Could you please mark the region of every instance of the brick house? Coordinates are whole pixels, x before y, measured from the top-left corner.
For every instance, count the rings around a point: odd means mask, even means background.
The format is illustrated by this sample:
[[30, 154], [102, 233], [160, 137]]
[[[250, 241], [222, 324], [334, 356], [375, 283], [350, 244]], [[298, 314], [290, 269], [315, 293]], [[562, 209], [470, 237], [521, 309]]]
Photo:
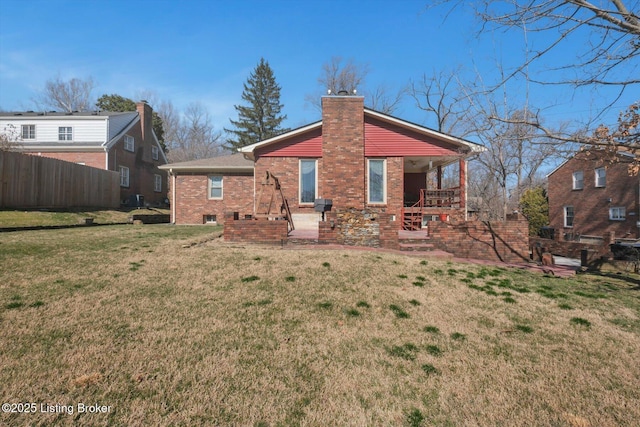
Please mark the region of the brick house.
[[157, 205], [163, 204], [167, 196], [167, 172], [158, 167], [168, 162], [152, 128], [152, 109], [145, 101], [136, 103], [137, 112], [78, 112], [70, 113], [6, 112], [0, 113], [0, 130], [16, 143], [18, 151], [28, 154], [58, 159], [101, 169], [120, 172], [120, 200], [125, 201], [132, 195], [143, 194], [146, 203]]
[[169, 164], [161, 166], [162, 170], [169, 172], [170, 178], [171, 216], [173, 222], [179, 224], [222, 224], [225, 212], [253, 212], [254, 182], [254, 163], [239, 152], [234, 155]]
[[164, 165], [162, 169], [169, 171], [171, 176], [172, 222], [177, 223], [224, 223], [224, 212], [235, 211], [241, 217], [256, 216], [260, 208], [260, 194], [267, 171], [277, 177], [284, 196], [288, 202], [296, 228], [317, 227], [321, 215], [314, 210], [314, 200], [323, 198], [333, 200], [333, 210], [349, 209], [373, 209], [395, 216], [403, 228], [415, 230], [426, 226], [428, 222], [442, 219], [466, 219], [466, 157], [483, 148], [477, 144], [432, 130], [364, 107], [364, 98], [356, 96], [328, 96], [322, 98], [322, 120], [240, 149], [238, 154], [214, 159]]
[[632, 154], [621, 152], [617, 153], [617, 162], [607, 161], [596, 149], [580, 152], [562, 164], [548, 175], [548, 189], [550, 226], [560, 233], [560, 238], [570, 239], [581, 235], [600, 236], [613, 232], [617, 238], [640, 238], [638, 223], [640, 212], [639, 196], [640, 190], [639, 176], [629, 176], [628, 165], [633, 159]]

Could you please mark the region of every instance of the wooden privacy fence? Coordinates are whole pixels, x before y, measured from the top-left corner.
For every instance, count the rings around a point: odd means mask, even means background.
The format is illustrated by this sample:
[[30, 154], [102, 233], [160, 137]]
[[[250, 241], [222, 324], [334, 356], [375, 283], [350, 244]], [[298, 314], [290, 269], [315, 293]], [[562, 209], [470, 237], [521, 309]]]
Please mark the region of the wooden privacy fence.
[[93, 207], [116, 208], [120, 206], [120, 195], [119, 176], [117, 172], [98, 169], [60, 160], [0, 150], [0, 208], [52, 208]]

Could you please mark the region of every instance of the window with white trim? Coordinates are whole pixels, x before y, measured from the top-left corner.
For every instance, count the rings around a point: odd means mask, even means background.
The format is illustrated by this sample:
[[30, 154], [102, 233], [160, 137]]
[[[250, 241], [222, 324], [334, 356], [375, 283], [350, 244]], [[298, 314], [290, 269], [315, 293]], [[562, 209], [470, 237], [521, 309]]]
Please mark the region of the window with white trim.
[[215, 214], [211, 214], [209, 215], [205, 215], [204, 218], [204, 222], [207, 224], [217, 224], [217, 217]]
[[21, 127], [21, 131], [22, 139], [25, 140], [33, 140], [36, 138], [35, 129], [35, 124], [31, 124], [27, 125], [22, 125]]
[[317, 196], [317, 159], [301, 159], [299, 165], [299, 204], [313, 204]]
[[125, 135], [124, 140], [124, 149], [127, 151], [134, 152], [135, 150], [135, 142], [133, 137], [128, 135]]
[[584, 176], [583, 171], [577, 171], [572, 174], [572, 189], [575, 190], [582, 190], [584, 187]]
[[387, 190], [386, 175], [386, 160], [382, 159], [368, 159], [368, 203], [373, 204], [382, 204], [386, 203], [386, 194]]
[[162, 190], [162, 179], [161, 175], [155, 174], [154, 175], [154, 191], [157, 192], [161, 192]]
[[611, 220], [615, 220], [622, 221], [626, 219], [626, 208], [624, 207], [612, 207], [610, 208], [609, 209], [609, 219]]
[[209, 199], [223, 199], [223, 176], [209, 176], [208, 183], [209, 181]]
[[130, 173], [129, 168], [124, 166], [120, 166], [119, 168], [120, 176], [120, 186], [123, 187], [129, 187], [129, 179]]
[[564, 227], [573, 227], [574, 221], [574, 207], [572, 206], [565, 206], [563, 210], [564, 212]]
[[152, 159], [154, 160], [158, 160], [159, 158], [159, 150], [157, 146], [152, 146]]
[[603, 168], [599, 168], [595, 169], [595, 186], [598, 187], [605, 187], [606, 185], [606, 170], [603, 166]]
[[59, 135], [58, 138], [59, 141], [71, 141], [73, 140], [73, 136], [72, 127], [59, 127], [58, 132]]

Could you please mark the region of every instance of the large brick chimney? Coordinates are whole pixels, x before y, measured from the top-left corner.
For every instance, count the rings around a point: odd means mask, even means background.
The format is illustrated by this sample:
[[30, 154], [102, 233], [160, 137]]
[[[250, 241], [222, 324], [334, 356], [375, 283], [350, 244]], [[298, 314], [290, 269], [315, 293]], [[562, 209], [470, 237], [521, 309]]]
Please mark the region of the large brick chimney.
[[342, 209], [349, 208], [364, 209], [366, 197], [365, 180], [364, 136], [364, 98], [359, 96], [342, 96], [327, 96], [322, 98], [322, 166], [321, 179], [322, 197], [332, 199], [334, 209]]
[[145, 100], [136, 103], [136, 109], [140, 117], [141, 123], [142, 138], [146, 141], [152, 134], [153, 125], [152, 119], [153, 111], [151, 107]]

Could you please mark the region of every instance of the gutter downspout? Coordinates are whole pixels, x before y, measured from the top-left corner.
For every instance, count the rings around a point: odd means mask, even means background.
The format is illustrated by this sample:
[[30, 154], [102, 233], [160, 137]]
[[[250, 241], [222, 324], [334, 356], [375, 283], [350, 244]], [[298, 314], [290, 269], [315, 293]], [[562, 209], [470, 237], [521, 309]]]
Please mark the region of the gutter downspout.
[[171, 175], [172, 183], [172, 197], [171, 204], [172, 220], [172, 224], [176, 225], [176, 184], [177, 180], [172, 168], [169, 169], [169, 174]]

